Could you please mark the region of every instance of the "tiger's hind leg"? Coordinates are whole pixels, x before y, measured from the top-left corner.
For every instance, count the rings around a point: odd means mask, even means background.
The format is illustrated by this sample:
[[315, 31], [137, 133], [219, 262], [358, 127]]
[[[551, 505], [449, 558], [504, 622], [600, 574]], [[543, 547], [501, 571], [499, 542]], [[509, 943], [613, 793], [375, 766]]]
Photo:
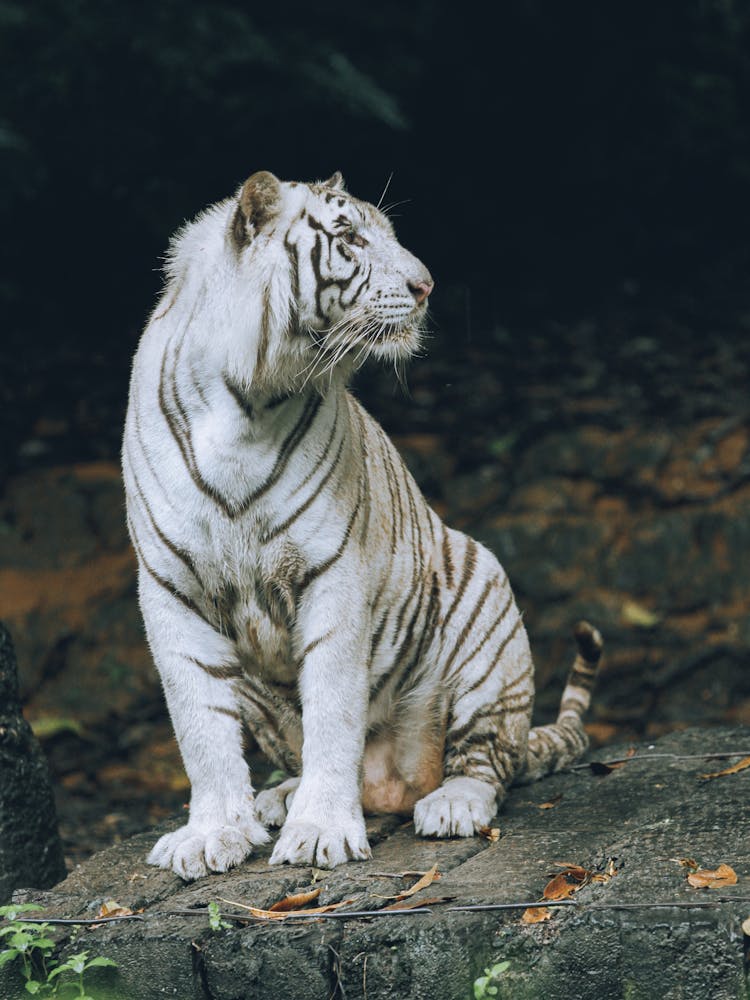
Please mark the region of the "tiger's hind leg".
[[300, 782], [300, 777], [292, 777], [271, 788], [259, 792], [255, 798], [256, 815], [260, 822], [267, 826], [274, 827], [281, 827], [285, 821], [296, 790]]
[[447, 727], [443, 782], [440, 787], [419, 801], [414, 808], [415, 832], [424, 836], [472, 836], [490, 823], [515, 776], [525, 763], [527, 739], [533, 702], [533, 665], [525, 631], [506, 581], [494, 600], [487, 601], [482, 614], [477, 616], [471, 634], [476, 638], [463, 641], [467, 648], [448, 657], [459, 665], [446, 677], [454, 693]]

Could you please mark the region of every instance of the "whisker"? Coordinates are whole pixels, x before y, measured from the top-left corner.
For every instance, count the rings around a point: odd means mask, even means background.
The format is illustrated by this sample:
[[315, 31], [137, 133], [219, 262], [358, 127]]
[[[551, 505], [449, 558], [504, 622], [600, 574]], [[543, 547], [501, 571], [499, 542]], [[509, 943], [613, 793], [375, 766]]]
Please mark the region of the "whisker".
[[387, 192], [393, 177], [393, 172], [391, 172], [389, 176], [385, 186], [376, 206], [376, 209], [380, 209], [380, 207]]

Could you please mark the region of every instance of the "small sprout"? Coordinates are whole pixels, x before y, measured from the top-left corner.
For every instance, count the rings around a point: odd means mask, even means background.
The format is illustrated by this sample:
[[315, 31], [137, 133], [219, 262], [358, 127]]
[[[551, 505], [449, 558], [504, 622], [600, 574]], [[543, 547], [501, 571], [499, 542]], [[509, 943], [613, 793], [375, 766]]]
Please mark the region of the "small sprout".
[[485, 968], [484, 975], [476, 979], [474, 983], [474, 1000], [486, 1000], [497, 995], [498, 991], [497, 985], [492, 985], [498, 978], [506, 972], [510, 965], [510, 961], [505, 961], [495, 964], [491, 967]]
[[231, 928], [232, 924], [222, 918], [218, 904], [212, 901], [208, 903], [208, 908], [209, 926], [212, 931], [217, 931]]

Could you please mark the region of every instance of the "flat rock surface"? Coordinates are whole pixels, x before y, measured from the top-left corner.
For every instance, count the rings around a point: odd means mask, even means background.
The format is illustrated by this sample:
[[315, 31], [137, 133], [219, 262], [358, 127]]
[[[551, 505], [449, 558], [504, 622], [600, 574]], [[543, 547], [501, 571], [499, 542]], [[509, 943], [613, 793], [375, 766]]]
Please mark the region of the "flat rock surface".
[[[86, 928], [71, 945], [67, 925], [55, 928], [63, 947], [114, 958], [119, 970], [97, 970], [102, 997], [235, 1000], [290, 997], [299, 1000], [406, 998], [454, 1000], [473, 997], [473, 984], [488, 965], [505, 960], [511, 964], [495, 981], [499, 998], [713, 1000], [747, 997], [745, 919], [750, 917], [750, 769], [706, 779], [750, 754], [750, 728], [719, 728], [671, 734], [652, 744], [612, 747], [592, 755], [600, 760], [626, 759], [607, 774], [595, 774], [588, 765], [513, 791], [495, 823], [500, 838], [440, 841], [415, 838], [412, 824], [388, 817], [368, 821], [374, 858], [323, 873], [304, 867], [268, 867], [269, 845], [229, 874], [211, 876], [191, 884], [145, 864], [147, 849], [171, 823], [94, 855], [51, 891], [16, 893], [16, 900], [39, 902], [47, 916], [92, 918], [106, 899], [142, 913], [141, 918]], [[546, 885], [563, 864], [577, 864], [602, 879], [589, 881], [544, 922], [522, 924], [523, 908], [465, 910], [460, 907], [540, 901]], [[331, 916], [280, 921], [256, 920], [241, 905], [267, 908], [289, 894], [322, 887], [314, 906], [349, 901]], [[385, 907], [435, 864], [442, 876], [404, 902], [424, 901], [422, 912], [348, 916]], [[717, 889], [692, 888], [682, 858], [708, 870], [727, 864], [737, 875], [737, 884]], [[248, 920], [214, 932], [209, 928], [208, 902], [217, 902], [225, 914], [247, 913]], [[14, 997], [12, 974], [7, 966], [0, 975], [0, 996]]]

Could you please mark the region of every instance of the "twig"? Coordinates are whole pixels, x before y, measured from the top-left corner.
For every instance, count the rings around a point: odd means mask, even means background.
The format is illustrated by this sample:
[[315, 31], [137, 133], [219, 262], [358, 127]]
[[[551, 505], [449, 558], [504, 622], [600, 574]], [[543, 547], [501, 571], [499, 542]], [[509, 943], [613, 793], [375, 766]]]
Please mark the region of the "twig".
[[377, 877], [399, 878], [419, 876], [423, 876], [428, 873], [424, 871], [418, 871], [391, 872], [371, 872], [365, 873], [365, 876], [370, 878]]
[[143, 914], [134, 914], [106, 917], [80, 918], [26, 917], [20, 913], [19, 920], [24, 923], [42, 924], [79, 925], [86, 925], [99, 924], [131, 920], [144, 920]]
[[670, 908], [710, 908], [725, 903], [750, 903], [750, 897], [717, 897], [711, 900], [697, 901], [682, 900], [678, 901], [662, 901], [590, 903], [585, 901], [571, 900], [544, 900], [531, 902], [479, 904], [454, 907], [449, 907], [449, 911], [477, 911], [506, 910], [551, 907], [569, 907], [590, 910]]
[[330, 943], [328, 946], [334, 957], [332, 964], [332, 969], [336, 977], [336, 982], [333, 991], [329, 1000], [334, 1000], [338, 991], [342, 1000], [346, 1000], [346, 996], [341, 978], [341, 961], [340, 956]]
[[[220, 912], [220, 917], [225, 919], [250, 922], [277, 923], [285, 923], [293, 920], [304, 919], [310, 920], [321, 919], [338, 919], [380, 916], [391, 916], [408, 915], [420, 913], [431, 913], [430, 908], [417, 908], [391, 911], [385, 910], [358, 910], [323, 913], [289, 912], [281, 919], [277, 919], [253, 916], [247, 913]], [[207, 916], [207, 911], [203, 909], [176, 909], [161, 912], [157, 915]]]
[[609, 759], [602, 761], [590, 761], [573, 765], [566, 770], [572, 771], [581, 770], [590, 768], [591, 763], [597, 763], [610, 765], [614, 764], [640, 762], [667, 758], [677, 760], [685, 760], [698, 759], [702, 760], [713, 759], [721, 759], [750, 756], [750, 750], [741, 750], [743, 751], [715, 752], [695, 754], [686, 754], [658, 753], [646, 755], [635, 755], [628, 757]]

